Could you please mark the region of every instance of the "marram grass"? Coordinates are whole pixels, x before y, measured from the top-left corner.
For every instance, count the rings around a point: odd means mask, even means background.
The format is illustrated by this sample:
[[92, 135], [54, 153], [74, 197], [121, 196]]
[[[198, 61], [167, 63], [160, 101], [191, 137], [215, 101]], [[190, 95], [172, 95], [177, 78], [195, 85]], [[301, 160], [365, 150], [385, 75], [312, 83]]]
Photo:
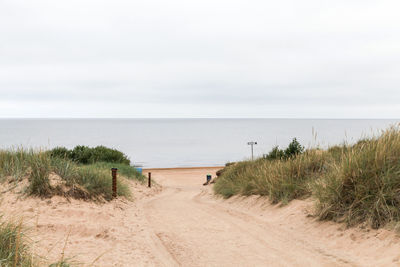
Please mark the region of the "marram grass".
[[33, 254], [31, 247], [33, 247], [33, 241], [29, 239], [26, 235], [26, 229], [23, 225], [22, 220], [18, 222], [7, 220], [9, 221], [4, 220], [0, 214], [0, 267], [34, 267], [43, 266], [66, 267], [72, 266], [70, 259], [66, 259], [65, 260], [63, 256], [58, 262], [48, 265], [47, 260], [43, 257], [38, 256]]
[[240, 162], [234, 165], [229, 166], [220, 178], [218, 178], [214, 188], [215, 192], [226, 197], [238, 194], [243, 195], [257, 195], [268, 196], [274, 204], [278, 202], [287, 203], [296, 198], [303, 198], [311, 195], [311, 191], [310, 182], [318, 176], [327, 171], [328, 161], [331, 159], [327, 153], [322, 153], [318, 150], [310, 150], [298, 156], [287, 160], [273, 160], [259, 159], [255, 161], [250, 161]]
[[346, 151], [343, 155], [340, 161], [336, 163], [329, 173], [315, 181], [313, 188], [313, 192], [317, 201], [317, 208], [319, 216], [323, 219], [329, 219], [343, 221], [350, 225], [366, 222], [374, 228], [378, 228], [392, 221], [400, 221], [400, 131], [398, 127], [393, 127], [384, 132], [378, 137], [363, 141], [358, 143]]
[[49, 178], [50, 173], [55, 173], [61, 177], [69, 187], [73, 189], [68, 192], [68, 196], [73, 197], [96, 200], [102, 198], [108, 200], [112, 199], [112, 187], [111, 168], [116, 166], [119, 170], [118, 189], [117, 194], [120, 196], [130, 197], [131, 193], [123, 178], [132, 179], [143, 181], [144, 177], [131, 166], [125, 164], [117, 163], [98, 162], [85, 165], [76, 163], [68, 159], [59, 157], [53, 157], [46, 151], [41, 151], [18, 149], [16, 150], [0, 150], [0, 182], [7, 180], [10, 182], [17, 183], [23, 178], [28, 177], [29, 183], [27, 190], [27, 194], [43, 197], [50, 197], [62, 193], [60, 189], [52, 187]]
[[299, 199], [312, 196], [315, 201], [317, 215], [322, 219], [326, 219], [345, 222], [349, 225], [354, 225], [365, 222], [374, 228], [382, 227], [388, 223], [400, 221], [400, 131], [399, 127], [391, 127], [376, 137], [361, 140], [354, 145], [343, 145], [332, 147], [326, 151], [318, 150], [309, 150], [288, 160], [272, 160], [259, 159], [255, 161], [240, 162], [226, 168], [222, 175], [217, 179], [214, 189], [216, 193], [226, 197], [237, 195], [257, 195], [268, 196], [272, 202], [285, 204], [294, 199]]
[[29, 247], [26, 240], [26, 237], [22, 228], [22, 222], [18, 223], [8, 222], [3, 221], [0, 216], [0, 266], [17, 266], [26, 267], [37, 266], [33, 261], [32, 256], [29, 252]]

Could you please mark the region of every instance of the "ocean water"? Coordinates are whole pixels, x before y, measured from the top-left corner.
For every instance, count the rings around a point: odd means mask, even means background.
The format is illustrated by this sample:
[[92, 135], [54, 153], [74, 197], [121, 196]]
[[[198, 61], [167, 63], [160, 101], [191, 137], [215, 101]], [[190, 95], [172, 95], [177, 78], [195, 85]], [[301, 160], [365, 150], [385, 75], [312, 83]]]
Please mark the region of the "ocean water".
[[199, 166], [219, 166], [231, 161], [247, 159], [251, 157], [251, 151], [247, 141], [258, 141], [254, 149], [255, 158], [269, 151], [274, 146], [286, 147], [294, 136], [306, 147], [313, 147], [318, 146], [323, 148], [344, 142], [352, 143], [363, 137], [371, 136], [392, 125], [397, 124], [400, 120], [350, 120], [335, 119], [331, 120], [323, 119], [0, 119], [0, 148], [15, 148], [20, 146], [45, 149], [60, 146], [71, 148], [77, 145], [86, 145], [90, 146], [103, 145], [115, 148], [122, 151], [129, 156], [133, 163], [145, 167], [176, 167]]

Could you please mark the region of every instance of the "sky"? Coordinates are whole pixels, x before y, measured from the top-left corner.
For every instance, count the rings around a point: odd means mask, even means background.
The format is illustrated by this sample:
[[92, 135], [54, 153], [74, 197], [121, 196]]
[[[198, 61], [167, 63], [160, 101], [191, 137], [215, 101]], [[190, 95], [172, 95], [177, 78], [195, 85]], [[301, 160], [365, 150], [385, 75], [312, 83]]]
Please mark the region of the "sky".
[[88, 118], [342, 118], [400, 118], [400, 1], [396, 0], [279, 0], [198, 0], [134, 0], [71, 0], [67, 1], [41, 0], [0, 0], [0, 117], [7, 118], [29, 117], [40, 118], [59, 117]]

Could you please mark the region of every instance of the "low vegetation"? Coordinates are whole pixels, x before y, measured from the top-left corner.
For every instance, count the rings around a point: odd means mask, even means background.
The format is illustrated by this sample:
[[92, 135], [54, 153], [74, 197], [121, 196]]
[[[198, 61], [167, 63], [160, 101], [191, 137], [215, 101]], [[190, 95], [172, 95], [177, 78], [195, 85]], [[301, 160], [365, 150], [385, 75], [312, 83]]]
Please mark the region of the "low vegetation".
[[[118, 168], [120, 177], [141, 181], [145, 178], [131, 165], [127, 156], [116, 150], [101, 146], [93, 148], [78, 146], [71, 150], [64, 148], [58, 148], [48, 151], [38, 151], [21, 149], [13, 150], [0, 150], [0, 182], [7, 182], [14, 187], [27, 178], [26, 194], [42, 197], [49, 197], [57, 195], [89, 200], [112, 200], [112, 187], [111, 168]], [[0, 215], [0, 266], [39, 266], [29, 251], [29, 244], [25, 236], [22, 225], [4, 221]], [[117, 195], [129, 198], [131, 193], [124, 179], [118, 179], [117, 190]], [[51, 264], [50, 266], [65, 267], [72, 265], [62, 257], [59, 262]]]
[[281, 159], [285, 159], [285, 160], [296, 157], [298, 155], [304, 152], [304, 146], [301, 145], [295, 137], [285, 150], [279, 149], [279, 146], [275, 146], [266, 156], [265, 159], [272, 160]]
[[[89, 200], [112, 200], [112, 187], [111, 168], [118, 168], [121, 177], [143, 181], [144, 177], [133, 167], [129, 165], [130, 161], [124, 154], [116, 150], [103, 147], [90, 148], [83, 146], [79, 146], [71, 150], [57, 148], [50, 151], [38, 151], [21, 149], [13, 150], [0, 150], [0, 182], [8, 182], [12, 188], [27, 179], [26, 194], [42, 197], [49, 197], [57, 195]], [[39, 266], [29, 251], [29, 243], [26, 238], [21, 223], [5, 222], [0, 216], [0, 266]], [[118, 179], [117, 195], [129, 198], [132, 194], [123, 179]], [[62, 259], [58, 262], [49, 266], [65, 267], [70, 266], [67, 260]]]
[[330, 158], [326, 155], [321, 153], [317, 150], [310, 150], [298, 156], [285, 160], [272, 160], [260, 159], [253, 161], [240, 162], [226, 168], [222, 175], [217, 179], [214, 190], [225, 197], [230, 197], [237, 194], [244, 195], [256, 195], [269, 196], [273, 203], [281, 202], [286, 203], [296, 198], [303, 198], [311, 195], [311, 190], [310, 182], [327, 171], [326, 165]]
[[272, 202], [285, 204], [294, 199], [300, 199], [313, 195], [316, 205], [317, 215], [322, 219], [326, 219], [345, 222], [350, 226], [365, 222], [375, 229], [381, 227], [390, 222], [400, 222], [400, 128], [392, 127], [376, 137], [361, 140], [353, 145], [341, 145], [332, 147], [327, 150], [310, 149], [305, 151], [299, 150], [290, 156], [286, 156], [286, 150], [273, 149], [265, 159], [260, 159], [242, 162], [226, 167], [217, 180], [214, 189], [216, 193], [229, 198], [234, 195], [257, 195], [268, 196]]
[[25, 234], [26, 230], [21, 221], [17, 223], [13, 221], [6, 221], [0, 215], [0, 266], [9, 267], [13, 266], [24, 267], [49, 266], [50, 267], [71, 267], [71, 259], [65, 259], [62, 257], [57, 263], [46, 264], [46, 259], [43, 257], [39, 257], [33, 253], [31, 247], [34, 243]]
[[374, 138], [361, 140], [355, 145], [345, 150], [339, 160], [331, 171], [316, 181], [313, 189], [317, 202], [318, 213], [322, 219], [330, 219], [347, 222], [350, 225], [366, 222], [374, 228], [378, 228], [392, 221], [400, 221], [400, 132], [399, 128], [391, 128], [378, 137]]
[[21, 222], [17, 224], [0, 220], [0, 266], [19, 266], [23, 267], [28, 266], [36, 266], [33, 261], [28, 249], [29, 249], [24, 232], [23, 231]]
[[84, 164], [92, 164], [98, 162], [119, 163], [123, 164], [130, 165], [130, 161], [126, 155], [119, 151], [115, 149], [108, 148], [103, 146], [99, 146], [92, 148], [85, 146], [76, 146], [75, 148], [70, 150], [64, 147], [57, 147], [49, 151], [51, 157], [56, 157], [64, 159], [68, 159], [77, 163]]
[[106, 170], [110, 170], [112, 168], [117, 168], [119, 174], [129, 179], [133, 179], [141, 181], [144, 181], [145, 177], [139, 173], [137, 169], [129, 165], [118, 163], [102, 162], [98, 162], [90, 165], [94, 168]]
[[[97, 200], [100, 199], [110, 200], [112, 197], [111, 193], [112, 183], [110, 168], [118, 168], [120, 175], [128, 179], [135, 179], [143, 182], [144, 177], [133, 167], [129, 165], [129, 161], [121, 152], [102, 147], [97, 147], [92, 150], [86, 150], [84, 146], [79, 146], [70, 151], [95, 151], [83, 161], [83, 156], [76, 161], [73, 160], [61, 153], [62, 149], [58, 148], [50, 151], [39, 151], [19, 149], [17, 150], [0, 150], [0, 182], [6, 180], [16, 184], [28, 176], [29, 184], [26, 190], [27, 194], [43, 197], [49, 197], [53, 195], [64, 195], [68, 197]], [[122, 179], [118, 179], [118, 196], [130, 197], [130, 193], [129, 189]], [[52, 178], [58, 178], [62, 180], [52, 184]], [[112, 162], [100, 162], [99, 159], [106, 159]], [[104, 151], [104, 155], [100, 152]]]

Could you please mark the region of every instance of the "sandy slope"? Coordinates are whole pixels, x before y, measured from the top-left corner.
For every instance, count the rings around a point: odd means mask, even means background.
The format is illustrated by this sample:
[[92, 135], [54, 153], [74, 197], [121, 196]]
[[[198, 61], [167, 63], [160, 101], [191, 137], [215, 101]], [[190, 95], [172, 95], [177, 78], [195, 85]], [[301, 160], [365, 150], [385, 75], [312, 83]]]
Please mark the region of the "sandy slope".
[[148, 221], [168, 251], [171, 259], [176, 265], [191, 266], [227, 266], [231, 265], [250, 266], [384, 266], [391, 265], [395, 266], [399, 263], [400, 247], [400, 242], [394, 234], [385, 230], [373, 231], [354, 229], [342, 230], [340, 225], [333, 223], [321, 223], [307, 216], [310, 212], [312, 205], [309, 201], [295, 201], [289, 206], [282, 208], [270, 205], [265, 199], [254, 197], [242, 199], [235, 198], [227, 201], [218, 199], [211, 194], [209, 187], [204, 187], [200, 185], [204, 180], [205, 175], [209, 170], [175, 170], [152, 172], [164, 187], [163, 192], [145, 205], [145, 213]]
[[[41, 265], [46, 266], [61, 259], [63, 250], [69, 262], [75, 263], [79, 266], [91, 266], [93, 262], [95, 266], [138, 266], [157, 265], [161, 264], [154, 252], [159, 250], [154, 237], [143, 213], [142, 202], [158, 193], [161, 188], [156, 186], [150, 189], [139, 183], [130, 182], [134, 197], [134, 202], [123, 199], [118, 199], [108, 203], [99, 204], [77, 200], [54, 197], [50, 199], [27, 198], [13, 192], [9, 192], [0, 196], [0, 212], [8, 217], [18, 221], [23, 217], [23, 222], [28, 228], [28, 235], [34, 241], [32, 246], [35, 254], [41, 255]], [[4, 190], [7, 185], [1, 185], [0, 192]]]
[[76, 261], [88, 265], [101, 255], [95, 263], [96, 266], [399, 266], [400, 242], [393, 233], [385, 230], [348, 229], [344, 231], [341, 225], [328, 222], [321, 223], [308, 216], [312, 205], [309, 201], [295, 201], [283, 208], [270, 205], [265, 199], [253, 197], [243, 199], [237, 198], [223, 200], [212, 195], [210, 186], [202, 186], [207, 173], [215, 174], [216, 168], [201, 169], [151, 170], [154, 179], [163, 187], [154, 186], [151, 190], [140, 184], [130, 183], [135, 195], [135, 201], [118, 200], [102, 205], [73, 200], [69, 203], [60, 197], [49, 200], [32, 199], [18, 200], [15, 194], [7, 193], [0, 205], [1, 210], [8, 214], [23, 214], [26, 224], [32, 226], [31, 234], [37, 242], [36, 251], [51, 261], [58, 259], [63, 249], [65, 239], [70, 232], [65, 252], [66, 257], [74, 256]]

